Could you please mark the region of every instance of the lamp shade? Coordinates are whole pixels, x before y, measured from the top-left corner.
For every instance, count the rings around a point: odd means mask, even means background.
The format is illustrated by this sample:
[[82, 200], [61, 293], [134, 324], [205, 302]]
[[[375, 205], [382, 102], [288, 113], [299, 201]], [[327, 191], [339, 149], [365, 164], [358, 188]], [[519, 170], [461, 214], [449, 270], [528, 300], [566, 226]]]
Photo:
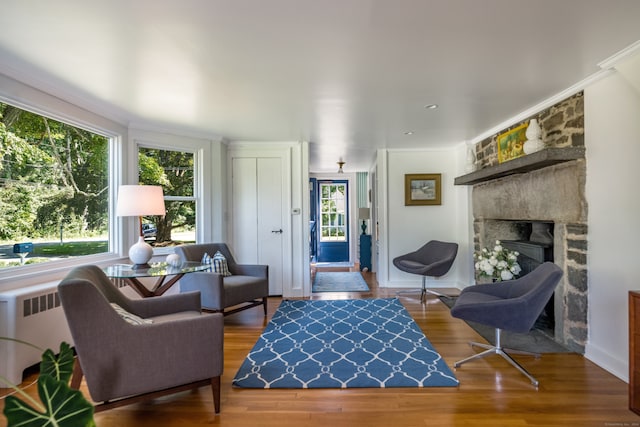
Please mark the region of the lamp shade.
[[140, 185], [123, 185], [119, 187], [116, 211], [116, 216], [138, 216], [157, 215], [162, 216], [166, 214], [162, 186]]
[[359, 219], [364, 220], [368, 220], [370, 217], [370, 208], [366, 207], [363, 207], [359, 208]]

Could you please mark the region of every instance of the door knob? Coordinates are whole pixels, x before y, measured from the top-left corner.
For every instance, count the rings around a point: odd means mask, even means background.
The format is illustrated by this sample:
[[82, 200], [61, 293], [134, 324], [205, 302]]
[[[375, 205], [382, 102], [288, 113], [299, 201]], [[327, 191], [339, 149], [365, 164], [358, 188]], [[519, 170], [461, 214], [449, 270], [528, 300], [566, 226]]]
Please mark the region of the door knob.
[[272, 233], [276, 233], [280, 234], [284, 232], [283, 231], [282, 229], [277, 229], [279, 230], [272, 230]]

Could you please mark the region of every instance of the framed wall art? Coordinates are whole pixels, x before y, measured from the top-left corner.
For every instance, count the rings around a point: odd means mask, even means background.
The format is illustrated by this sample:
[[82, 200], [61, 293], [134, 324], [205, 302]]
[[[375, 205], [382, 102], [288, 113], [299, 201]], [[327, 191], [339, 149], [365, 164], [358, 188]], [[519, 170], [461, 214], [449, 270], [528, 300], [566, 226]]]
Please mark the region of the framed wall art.
[[525, 133], [528, 126], [528, 122], [499, 135], [497, 137], [498, 162], [501, 163], [520, 157], [524, 155], [523, 146], [527, 138]]
[[441, 174], [405, 174], [405, 206], [424, 205], [441, 205]]

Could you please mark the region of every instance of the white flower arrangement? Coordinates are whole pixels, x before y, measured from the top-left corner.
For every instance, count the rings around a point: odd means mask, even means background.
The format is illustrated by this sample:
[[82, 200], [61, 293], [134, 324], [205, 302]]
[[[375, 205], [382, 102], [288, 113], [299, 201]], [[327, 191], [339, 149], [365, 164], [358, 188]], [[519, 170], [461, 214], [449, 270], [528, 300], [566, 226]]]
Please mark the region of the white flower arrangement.
[[520, 274], [521, 268], [517, 260], [519, 253], [505, 248], [498, 239], [496, 240], [494, 248], [491, 251], [487, 248], [483, 248], [480, 252], [474, 253], [475, 265], [475, 269], [480, 277], [487, 277], [491, 278], [495, 281], [504, 281], [513, 279]]

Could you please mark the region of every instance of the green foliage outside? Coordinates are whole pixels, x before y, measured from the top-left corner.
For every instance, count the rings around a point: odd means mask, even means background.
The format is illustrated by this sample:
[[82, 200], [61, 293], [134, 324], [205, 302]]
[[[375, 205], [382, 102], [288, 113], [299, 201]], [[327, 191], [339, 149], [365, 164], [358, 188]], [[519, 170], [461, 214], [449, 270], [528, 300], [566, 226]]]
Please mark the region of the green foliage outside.
[[[141, 184], [156, 185], [161, 185], [165, 195], [187, 198], [193, 197], [194, 183], [194, 155], [188, 152], [141, 148], [139, 152], [139, 179]], [[157, 228], [156, 243], [172, 241], [171, 232], [177, 229], [191, 229], [195, 223], [195, 202], [188, 200], [166, 201], [166, 215], [162, 217], [154, 217], [153, 221]]]
[[0, 240], [13, 242], [28, 239], [48, 239], [59, 235], [61, 225], [64, 232], [75, 236], [106, 235], [108, 224], [108, 141], [106, 137], [17, 108], [0, 102]]
[[[5, 104], [0, 102], [0, 243], [7, 245], [22, 241], [53, 242], [45, 247], [38, 244], [35, 252], [29, 255], [27, 263], [49, 258], [86, 255], [108, 251], [109, 161], [109, 138]], [[194, 154], [186, 152], [141, 148], [139, 154], [139, 180], [141, 184], [162, 185], [165, 195], [188, 198], [193, 196], [194, 180]], [[144, 222], [152, 222], [157, 228], [155, 245], [172, 244], [172, 230], [193, 230], [195, 222], [195, 202], [191, 200], [176, 200], [166, 202], [167, 212], [165, 217], [147, 217]], [[91, 243], [85, 242], [69, 243], [88, 238], [99, 241]], [[13, 264], [0, 264], [5, 267]]]
[[323, 239], [338, 240], [343, 240], [346, 235], [346, 216], [344, 203], [346, 199], [346, 186], [341, 184], [335, 185], [321, 185], [321, 235]]

